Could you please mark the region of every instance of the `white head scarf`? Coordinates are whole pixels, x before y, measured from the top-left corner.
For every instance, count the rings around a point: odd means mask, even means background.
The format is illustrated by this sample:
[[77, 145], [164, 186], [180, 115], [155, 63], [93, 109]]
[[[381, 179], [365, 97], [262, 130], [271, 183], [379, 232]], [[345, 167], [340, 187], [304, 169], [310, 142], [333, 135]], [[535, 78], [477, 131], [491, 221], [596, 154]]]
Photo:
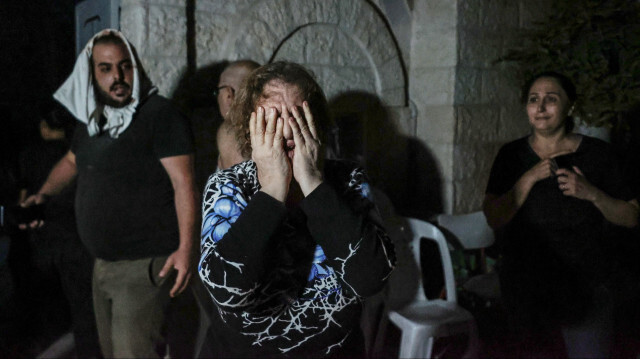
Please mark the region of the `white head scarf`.
[[[92, 37], [78, 57], [73, 70], [71, 74], [58, 90], [52, 96], [63, 105], [80, 121], [86, 124], [90, 136], [94, 136], [102, 131], [107, 131], [112, 138], [116, 138], [127, 129], [131, 122], [137, 106], [148, 96], [156, 92], [157, 88], [153, 86], [143, 70], [134, 48], [119, 30], [107, 29], [101, 31]], [[121, 38], [129, 53], [132, 63], [134, 75], [133, 79], [132, 98], [129, 104], [121, 108], [115, 108], [97, 103], [94, 91], [91, 64], [93, 45], [95, 40], [111, 33]], [[99, 126], [100, 115], [104, 115], [107, 121], [101, 129]]]

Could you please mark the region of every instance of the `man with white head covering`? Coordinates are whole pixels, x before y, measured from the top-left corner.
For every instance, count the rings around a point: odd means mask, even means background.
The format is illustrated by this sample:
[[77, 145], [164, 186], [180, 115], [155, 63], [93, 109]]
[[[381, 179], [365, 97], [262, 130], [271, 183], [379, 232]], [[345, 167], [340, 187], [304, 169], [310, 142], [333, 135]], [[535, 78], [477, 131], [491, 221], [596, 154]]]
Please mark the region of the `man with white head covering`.
[[84, 244], [96, 258], [93, 276], [93, 296], [101, 348], [105, 357], [159, 357], [154, 347], [160, 341], [164, 312], [169, 299], [185, 290], [192, 274], [193, 240], [197, 209], [193, 170], [193, 137], [188, 122], [169, 101], [158, 95], [143, 70], [134, 48], [118, 30], [104, 30], [94, 36], [80, 55], [71, 75], [54, 95], [82, 124], [77, 127], [71, 149], [53, 169], [38, 193], [24, 201], [24, 206], [45, 202], [47, 197], [56, 194], [77, 177], [76, 211], [78, 231]]

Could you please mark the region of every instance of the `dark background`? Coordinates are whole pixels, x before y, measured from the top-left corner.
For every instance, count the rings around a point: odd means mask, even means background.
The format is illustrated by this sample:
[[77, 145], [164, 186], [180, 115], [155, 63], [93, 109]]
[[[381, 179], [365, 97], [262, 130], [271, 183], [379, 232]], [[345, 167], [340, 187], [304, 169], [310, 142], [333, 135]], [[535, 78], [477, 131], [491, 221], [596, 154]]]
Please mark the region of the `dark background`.
[[0, 164], [12, 166], [20, 151], [37, 134], [38, 114], [50, 105], [53, 93], [62, 83], [73, 67], [75, 58], [74, 21], [74, 7], [78, 0], [38, 0], [18, 1], [9, 0], [0, 2], [0, 75]]

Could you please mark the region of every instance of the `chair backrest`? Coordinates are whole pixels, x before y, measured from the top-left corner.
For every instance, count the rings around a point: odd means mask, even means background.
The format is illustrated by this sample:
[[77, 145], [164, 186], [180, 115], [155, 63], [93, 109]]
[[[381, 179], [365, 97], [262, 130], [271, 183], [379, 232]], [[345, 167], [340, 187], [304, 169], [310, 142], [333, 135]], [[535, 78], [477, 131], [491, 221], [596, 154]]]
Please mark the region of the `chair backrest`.
[[[411, 244], [412, 249], [415, 260], [419, 268], [422, 268], [420, 250], [422, 238], [433, 241], [437, 244], [443, 268], [444, 279], [447, 296], [447, 301], [453, 302], [457, 302], [455, 282], [451, 259], [447, 242], [442, 232], [434, 225], [428, 222], [422, 220], [411, 218], [406, 218], [407, 228], [412, 237]], [[420, 277], [417, 293], [414, 301], [427, 301], [422, 283], [422, 278]]]
[[494, 243], [495, 239], [493, 231], [487, 223], [485, 215], [482, 211], [478, 211], [466, 214], [460, 215], [439, 214], [436, 218], [438, 225], [447, 230], [457, 237], [457, 239], [464, 249], [479, 249], [489, 247]]

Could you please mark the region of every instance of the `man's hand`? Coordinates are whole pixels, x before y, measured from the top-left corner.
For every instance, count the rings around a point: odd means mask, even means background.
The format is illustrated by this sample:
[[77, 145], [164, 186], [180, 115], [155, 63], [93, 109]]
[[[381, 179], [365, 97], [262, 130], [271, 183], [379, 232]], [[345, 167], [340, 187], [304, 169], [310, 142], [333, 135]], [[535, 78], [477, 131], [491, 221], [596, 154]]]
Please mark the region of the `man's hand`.
[[252, 158], [256, 164], [258, 171], [258, 179], [260, 183], [262, 191], [282, 202], [286, 200], [292, 176], [292, 169], [283, 147], [283, 134], [284, 120], [278, 116], [277, 110], [274, 108], [267, 109], [267, 116], [265, 121], [265, 109], [260, 106], [256, 112], [252, 112], [249, 124], [252, 149]]
[[174, 269], [178, 271], [175, 283], [170, 292], [170, 296], [174, 297], [184, 291], [188, 285], [193, 272], [192, 261], [192, 251], [188, 248], [179, 248], [168, 257], [162, 269], [159, 274], [160, 277], [164, 277], [168, 274], [170, 270]]
[[292, 130], [295, 144], [293, 163], [293, 174], [303, 193], [306, 196], [312, 192], [316, 187], [322, 183], [322, 174], [320, 162], [321, 158], [320, 154], [321, 148], [321, 143], [318, 137], [313, 117], [307, 101], [303, 101], [304, 118], [296, 107], [292, 107], [291, 111], [293, 118], [289, 117], [288, 120]]
[[[27, 197], [23, 202], [19, 203], [21, 207], [26, 208], [36, 205], [44, 204], [47, 200], [49, 196], [39, 193]], [[23, 223], [19, 224], [19, 229], [24, 230], [28, 228], [34, 229], [42, 227], [44, 225], [44, 221], [40, 219], [41, 220], [35, 220], [27, 224]]]

